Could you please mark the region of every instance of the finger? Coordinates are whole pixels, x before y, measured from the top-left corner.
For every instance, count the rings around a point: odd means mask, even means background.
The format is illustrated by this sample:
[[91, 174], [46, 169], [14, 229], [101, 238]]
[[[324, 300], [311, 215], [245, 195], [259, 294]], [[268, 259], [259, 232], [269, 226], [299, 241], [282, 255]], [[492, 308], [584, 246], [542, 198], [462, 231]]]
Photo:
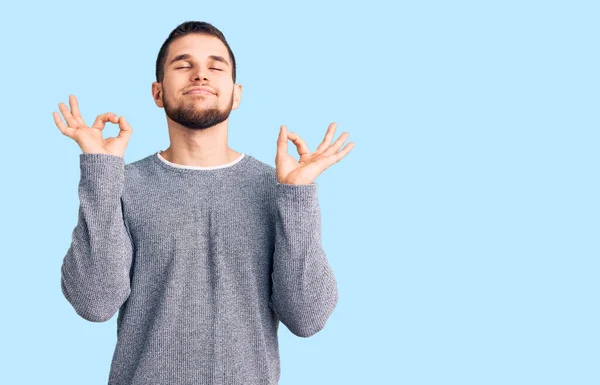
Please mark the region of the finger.
[[333, 122], [329, 125], [329, 126], [325, 136], [322, 142], [317, 148], [314, 152], [319, 154], [327, 150], [329, 147], [334, 136], [335, 131], [337, 127], [337, 123]]
[[79, 109], [77, 100], [75, 96], [76, 95], [69, 95], [69, 101], [71, 108], [71, 112], [74, 118], [79, 124], [80, 125], [85, 125], [85, 123]]
[[107, 112], [107, 113], [99, 115], [96, 119], [94, 123], [91, 127], [94, 128], [101, 130], [104, 128], [106, 122], [111, 122], [117, 124], [118, 120], [117, 116], [113, 113]]
[[79, 123], [77, 121], [72, 115], [68, 108], [65, 104], [61, 102], [61, 103], [58, 104], [60, 110], [66, 122], [69, 127], [75, 128], [79, 127]]
[[52, 114], [53, 114], [53, 118], [55, 123], [61, 132], [65, 135], [72, 138], [75, 131], [75, 129], [64, 124], [59, 113], [54, 111]]
[[293, 132], [289, 132], [287, 136], [296, 145], [298, 152], [300, 156], [310, 154], [310, 152], [304, 140], [300, 138], [297, 134]]
[[331, 155], [336, 153], [349, 136], [349, 132], [343, 132], [338, 138], [334, 144], [330, 146], [327, 150], [323, 152], [323, 155]]
[[118, 135], [118, 138], [122, 138], [127, 141], [128, 141], [131, 136], [133, 129], [125, 119], [122, 115], [118, 120], [120, 131]]
[[283, 124], [280, 128], [280, 130], [279, 135], [277, 141], [277, 155], [281, 155], [288, 154], [288, 147], [287, 130], [286, 128]]
[[315, 163], [324, 169], [338, 162], [350, 152], [354, 147], [354, 142], [350, 142], [340, 151], [334, 154], [320, 157]]

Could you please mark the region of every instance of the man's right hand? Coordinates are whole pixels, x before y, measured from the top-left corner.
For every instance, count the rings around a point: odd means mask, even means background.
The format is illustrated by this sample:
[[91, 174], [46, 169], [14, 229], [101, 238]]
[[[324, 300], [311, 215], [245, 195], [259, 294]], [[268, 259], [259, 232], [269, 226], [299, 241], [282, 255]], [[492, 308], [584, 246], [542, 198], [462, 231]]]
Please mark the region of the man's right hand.
[[[53, 112], [54, 121], [61, 132], [65, 135], [75, 140], [84, 153], [99, 153], [110, 154], [123, 157], [132, 132], [132, 127], [128, 124], [123, 116], [117, 118], [116, 114], [108, 112], [97, 117], [93, 125], [89, 127], [86, 125], [80, 113], [76, 97], [70, 94], [69, 101], [72, 111], [70, 111], [64, 103], [59, 103], [59, 108], [67, 123], [67, 127], [63, 122], [58, 112]], [[102, 131], [107, 121], [115, 124], [119, 123], [120, 131], [117, 137], [110, 137], [104, 140], [102, 136]]]

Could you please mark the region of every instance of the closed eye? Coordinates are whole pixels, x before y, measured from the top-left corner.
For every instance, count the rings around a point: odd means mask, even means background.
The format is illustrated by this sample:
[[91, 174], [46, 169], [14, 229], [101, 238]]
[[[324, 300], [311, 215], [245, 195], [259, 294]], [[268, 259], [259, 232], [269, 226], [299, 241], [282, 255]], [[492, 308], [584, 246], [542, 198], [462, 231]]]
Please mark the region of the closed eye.
[[[216, 68], [212, 67], [214, 68], [210, 68], [210, 69], [214, 69], [219, 71], [223, 71], [222, 69]], [[190, 67], [177, 67], [176, 69], [188, 68], [192, 68]]]

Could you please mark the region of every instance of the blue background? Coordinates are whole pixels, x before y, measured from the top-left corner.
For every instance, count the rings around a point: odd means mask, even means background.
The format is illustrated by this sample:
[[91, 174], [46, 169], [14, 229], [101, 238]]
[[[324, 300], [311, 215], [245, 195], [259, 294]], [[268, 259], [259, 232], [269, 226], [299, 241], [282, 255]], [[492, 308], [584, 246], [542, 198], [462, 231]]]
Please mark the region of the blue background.
[[[317, 178], [322, 218], [323, 246], [339, 284], [339, 303], [323, 331], [304, 340], [280, 325], [281, 384], [600, 384], [599, 287], [599, 106], [598, 1], [433, 1], [303, 2], [299, 4], [185, 1], [148, 3], [59, 1], [46, 3], [14, 2], [2, 15], [2, 200], [2, 338], [0, 382], [8, 384], [106, 384], [116, 338], [116, 316], [104, 323], [91, 323], [79, 317], [60, 291], [60, 268], [78, 217], [79, 146], [57, 129], [51, 114], [74, 93], [88, 125], [106, 111], [125, 116], [134, 129], [125, 157], [127, 164], [169, 146], [165, 111], [156, 107], [150, 94], [159, 47], [174, 27], [186, 20], [208, 21], [221, 29], [233, 49], [238, 65], [238, 82], [244, 86], [241, 106], [230, 115], [229, 146], [273, 165], [280, 124], [299, 134], [314, 151], [332, 121], [339, 123], [335, 138], [347, 130], [355, 149]], [[104, 138], [118, 134], [118, 126], [107, 124]]]

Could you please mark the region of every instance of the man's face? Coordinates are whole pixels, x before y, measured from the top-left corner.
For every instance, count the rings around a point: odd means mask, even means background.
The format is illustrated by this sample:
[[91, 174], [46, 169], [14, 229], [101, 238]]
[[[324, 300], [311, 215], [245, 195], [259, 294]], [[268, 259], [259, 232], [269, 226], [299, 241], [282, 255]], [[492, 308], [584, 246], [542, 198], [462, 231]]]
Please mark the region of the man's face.
[[[212, 36], [196, 34], [190, 34], [179, 38], [171, 42], [164, 68], [164, 78], [162, 84], [154, 82], [152, 86], [155, 103], [160, 107], [164, 107], [166, 115], [172, 120], [190, 129], [199, 130], [213, 126], [226, 120], [232, 109], [237, 109], [241, 95], [241, 85], [233, 84], [232, 73], [233, 69], [226, 46], [217, 38]], [[215, 93], [188, 93], [193, 87], [207, 87]]]

